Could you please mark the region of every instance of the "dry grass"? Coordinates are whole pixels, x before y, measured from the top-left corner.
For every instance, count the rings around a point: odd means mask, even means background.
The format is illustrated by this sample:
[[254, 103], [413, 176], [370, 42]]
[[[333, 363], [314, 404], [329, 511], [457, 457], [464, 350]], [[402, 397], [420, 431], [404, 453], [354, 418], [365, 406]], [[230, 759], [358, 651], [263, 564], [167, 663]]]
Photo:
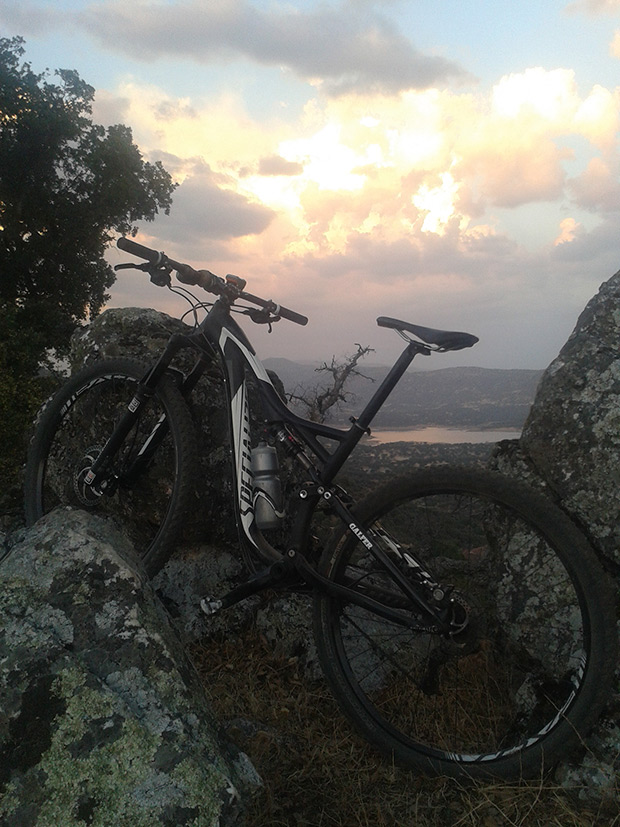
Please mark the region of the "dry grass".
[[539, 827], [583, 827], [620, 825], [619, 808], [609, 805], [596, 811], [578, 806], [576, 799], [546, 780], [517, 784], [487, 784], [463, 785], [446, 778], [428, 778], [390, 766], [350, 730], [325, 686], [307, 682], [294, 661], [277, 656], [255, 631], [250, 631], [241, 639], [195, 645], [193, 655], [216, 715], [224, 722], [229, 737], [249, 755], [265, 784], [250, 806], [246, 821], [251, 827], [301, 825], [316, 827], [437, 827]]

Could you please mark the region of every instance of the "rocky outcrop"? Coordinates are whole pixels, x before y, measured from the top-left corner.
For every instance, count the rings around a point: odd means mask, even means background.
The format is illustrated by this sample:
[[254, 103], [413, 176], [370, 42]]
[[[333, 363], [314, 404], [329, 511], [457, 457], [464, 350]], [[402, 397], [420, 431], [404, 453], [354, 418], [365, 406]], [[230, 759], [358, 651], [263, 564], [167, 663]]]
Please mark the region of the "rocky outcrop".
[[243, 801], [260, 782], [247, 758], [221, 737], [209, 711], [200, 684], [167, 617], [126, 540], [107, 520], [64, 508], [40, 520], [9, 553], [0, 566], [0, 822], [7, 827], [95, 825], [229, 825], [237, 823]]
[[[495, 463], [503, 472], [526, 478], [531, 484], [548, 492], [583, 528], [610, 567], [620, 563], [619, 492], [617, 484], [620, 464], [620, 349], [620, 272], [604, 285], [585, 310], [565, 347], [544, 375], [521, 441], [502, 444], [496, 451]], [[203, 378], [191, 405], [199, 436], [202, 467], [201, 487], [192, 520], [195, 532], [159, 575], [154, 583], [174, 617], [178, 630], [191, 636], [258, 623], [267, 639], [293, 657], [302, 656], [312, 671], [315, 660], [308, 634], [308, 608], [302, 595], [296, 604], [281, 596], [278, 614], [266, 611], [259, 597], [207, 622], [198, 610], [199, 601], [206, 591], [220, 595], [244, 575], [235, 553], [231, 555], [226, 545], [236, 539], [231, 510], [228, 441], [221, 378], [215, 369]], [[96, 358], [131, 356], [152, 361], [162, 351], [171, 332], [188, 332], [181, 322], [154, 311], [129, 309], [108, 311], [87, 328], [78, 332], [73, 340], [72, 361], [75, 367]], [[620, 706], [616, 697], [608, 716], [588, 743], [586, 758], [579, 766], [562, 766], [559, 777], [570, 787], [580, 786], [585, 796], [612, 795], [618, 784], [619, 729], [615, 723]], [[48, 642], [66, 658], [68, 626], [54, 611], [44, 616], [56, 622]], [[44, 785], [46, 771], [26, 769], [23, 784]], [[97, 734], [95, 719], [87, 737], [98, 751], [108, 731]], [[78, 706], [80, 687], [75, 705], [62, 697], [59, 715]], [[26, 683], [21, 708], [34, 713]], [[96, 677], [82, 684], [89, 693]], [[65, 684], [51, 682], [54, 692]], [[89, 631], [101, 632], [96, 622]], [[22, 725], [28, 726], [25, 711]]]
[[556, 359], [549, 365], [540, 383], [517, 450], [500, 453], [500, 461], [506, 470], [520, 465], [533, 482], [546, 486], [549, 492], [583, 528], [601, 555], [611, 564], [620, 565], [620, 271], [604, 284], [582, 312], [572, 333]]
[[[500, 443], [495, 452], [494, 465], [504, 473], [522, 478], [554, 499], [582, 529], [612, 575], [618, 578], [620, 558], [620, 271], [604, 284], [582, 312], [572, 333], [556, 359], [548, 366], [540, 383], [520, 441]], [[605, 717], [589, 742], [585, 759], [579, 766], [565, 765], [560, 768], [559, 777], [569, 788], [582, 787], [582, 796], [616, 795], [620, 778], [620, 732], [617, 721], [620, 710], [620, 697], [617, 693], [610, 704]]]

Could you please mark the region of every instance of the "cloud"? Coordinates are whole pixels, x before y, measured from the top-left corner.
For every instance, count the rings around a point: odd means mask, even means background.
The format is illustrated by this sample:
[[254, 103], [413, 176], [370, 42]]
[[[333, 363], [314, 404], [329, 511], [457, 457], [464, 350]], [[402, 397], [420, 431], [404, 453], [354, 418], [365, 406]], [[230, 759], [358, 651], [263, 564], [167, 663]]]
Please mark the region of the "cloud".
[[129, 97], [112, 93], [104, 89], [96, 91], [92, 109], [93, 121], [104, 126], [108, 126], [127, 122], [131, 105], [131, 101]]
[[[128, 122], [145, 158], [162, 161], [178, 183], [171, 214], [147, 225], [142, 242], [222, 274], [231, 271], [250, 278], [250, 289], [312, 315], [312, 324], [293, 341], [280, 324], [272, 347], [303, 357], [324, 347], [342, 353], [355, 341], [383, 342], [373, 328], [376, 314], [399, 315], [425, 325], [470, 328], [484, 339], [474, 358], [484, 363], [545, 365], [566, 337], [556, 319], [570, 325], [599, 282], [618, 269], [618, 91], [597, 86], [584, 91], [571, 70], [533, 68], [500, 78], [491, 90], [407, 89], [396, 94], [357, 93], [377, 82], [390, 89], [390, 67], [370, 62], [367, 69], [357, 67], [362, 34], [376, 31], [377, 55], [397, 33], [377, 17], [376, 4], [359, 2], [366, 16], [352, 30], [351, 50], [336, 54], [334, 46], [344, 40], [346, 6], [324, 6], [315, 15], [237, 1], [185, 5], [189, 54], [190, 60], [248, 57], [254, 61], [289, 60], [283, 44], [287, 31], [300, 54], [289, 57], [297, 72], [341, 94], [315, 95], [297, 119], [260, 121], [234, 90], [216, 96], [183, 98], [133, 80], [97, 93], [94, 116], [98, 122]], [[179, 28], [166, 34], [167, 14], [181, 6], [161, 4], [157, 21], [152, 4], [105, 7], [122, 13], [113, 26], [127, 49], [141, 43], [163, 55], [178, 55]], [[332, 24], [324, 56], [311, 56], [298, 32], [319, 21]], [[266, 20], [272, 25], [271, 42], [252, 44], [252, 31], [259, 39]], [[206, 35], [197, 25], [220, 15], [220, 28]], [[549, 350], [542, 353], [537, 324], [549, 335]], [[247, 25], [233, 34], [233, 18]], [[343, 93], [350, 79], [355, 93]], [[104, 37], [113, 38], [111, 21]]]
[[204, 255], [203, 245], [215, 240], [224, 241], [262, 233], [275, 217], [273, 211], [261, 204], [252, 202], [231, 188], [232, 182], [224, 176], [216, 174], [207, 164], [199, 160], [194, 161], [192, 170], [187, 171], [188, 163], [177, 160], [177, 164], [185, 169], [186, 176], [174, 194], [172, 211], [169, 217], [162, 217], [158, 224], [158, 236], [186, 247], [198, 248]]
[[355, 14], [347, 1], [336, 5], [323, 4], [316, 10], [297, 9], [290, 6], [275, 6], [267, 10], [246, 0], [222, 0], [206, 3], [196, 0], [164, 4], [143, 0], [130, 4], [113, 0], [92, 5], [73, 17], [77, 25], [101, 42], [106, 48], [148, 61], [169, 57], [188, 59], [204, 64], [225, 60], [248, 59], [265, 66], [286, 67], [304, 79], [316, 82], [331, 96], [356, 91], [394, 93], [406, 88], [423, 88], [452, 79], [469, 80], [467, 73], [453, 62], [439, 56], [423, 54], [379, 12], [377, 3], [355, 4]]
[[578, 176], [569, 181], [569, 187], [575, 201], [578, 205], [594, 212], [620, 212], [620, 185], [618, 163], [609, 163], [598, 157], [594, 157], [589, 161], [585, 170]]
[[98, 41], [108, 50], [120, 52], [131, 58], [150, 62], [168, 58], [188, 60], [205, 65], [236, 60], [248, 60], [264, 66], [288, 69], [304, 80], [320, 86], [327, 95], [376, 92], [394, 94], [404, 89], [420, 89], [451, 80], [468, 82], [473, 79], [462, 67], [442, 56], [423, 54], [381, 12], [382, 4], [376, 1], [342, 0], [321, 5], [316, 9], [304, 9], [282, 4], [271, 7], [245, 0], [174, 0], [168, 3], [146, 0], [129, 3], [119, 0], [108, 0], [92, 3], [81, 11], [54, 8], [29, 0], [7, 0], [0, 7], [0, 21], [23, 34], [37, 35], [60, 29], [84, 32]]
[[[572, 241], [555, 246], [551, 252], [551, 260], [561, 263], [563, 273], [572, 274], [580, 273], [583, 279], [587, 279], [589, 273], [602, 273], [606, 279], [620, 269], [620, 256], [618, 248], [618, 227], [617, 216], [608, 216], [590, 231], [580, 228]], [[584, 262], [588, 264], [584, 269]]]
[[227, 92], [201, 100], [175, 97], [152, 85], [130, 81], [121, 82], [114, 92], [103, 93], [97, 92], [94, 115], [97, 119], [99, 98], [114, 112], [114, 100], [118, 101], [117, 106], [119, 110], [122, 102], [124, 122], [131, 124], [136, 142], [147, 152], [166, 152], [175, 157], [193, 159], [204, 156], [214, 168], [222, 165], [231, 168], [256, 167], [257, 157], [273, 155], [274, 145], [273, 130], [284, 136], [288, 135], [291, 127], [278, 122], [268, 126], [255, 120], [248, 115], [241, 99], [233, 92]]
[[18, 32], [22, 35], [38, 35], [47, 34], [51, 31], [70, 26], [73, 17], [71, 13], [61, 9], [51, 7], [38, 3], [24, 2], [12, 0], [5, 0], [0, 6], [0, 21], [13, 31]]
[[553, 243], [556, 246], [574, 241], [582, 226], [571, 217], [569, 217], [560, 221], [560, 231]]
[[[508, 211], [538, 203], [564, 202], [586, 211], [614, 210], [618, 201], [616, 152], [620, 96], [598, 85], [585, 95], [579, 90], [572, 70], [545, 71], [539, 68], [504, 77], [487, 93], [459, 93], [446, 90], [407, 91], [395, 96], [349, 96], [311, 101], [298, 121], [261, 123], [249, 116], [241, 100], [230, 94], [203, 100], [176, 99], [155, 88], [128, 82], [106, 97], [109, 108], [120, 107], [147, 157], [159, 157], [179, 182], [199, 176], [202, 189], [207, 183], [239, 197], [247, 207], [242, 224], [245, 252], [254, 243], [256, 254], [278, 260], [290, 257], [347, 255], [353, 238], [364, 237], [378, 244], [392, 244], [403, 238], [416, 238], [421, 246], [430, 244], [429, 236], [456, 232], [463, 254], [478, 256], [481, 249], [497, 249], [504, 232], [494, 210]], [[173, 211], [194, 209], [189, 186], [176, 192]], [[550, 212], [547, 238], [550, 245], [557, 236], [558, 212]], [[220, 239], [236, 237], [221, 228], [212, 216], [208, 218]], [[210, 176], [196, 172], [195, 160], [203, 157]], [[205, 220], [192, 224], [199, 236], [205, 238]]]
[[595, 15], [608, 14], [615, 15], [620, 13], [620, 0], [576, 0], [566, 7], [565, 11], [569, 13], [585, 13]]
[[278, 155], [272, 155], [267, 157], [263, 157], [259, 160], [258, 171], [259, 175], [268, 176], [293, 176], [301, 174], [304, 168], [302, 163], [289, 161]]

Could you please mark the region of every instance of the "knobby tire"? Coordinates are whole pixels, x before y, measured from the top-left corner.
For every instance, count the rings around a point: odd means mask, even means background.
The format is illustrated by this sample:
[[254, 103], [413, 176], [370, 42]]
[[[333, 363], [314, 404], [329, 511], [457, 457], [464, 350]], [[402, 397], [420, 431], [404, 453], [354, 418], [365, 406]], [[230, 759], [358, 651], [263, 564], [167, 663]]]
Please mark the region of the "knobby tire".
[[[343, 711], [369, 741], [401, 765], [443, 775], [513, 779], [536, 775], [570, 752], [595, 722], [607, 698], [616, 662], [616, 621], [613, 592], [589, 543], [560, 509], [511, 480], [486, 471], [437, 469], [422, 471], [386, 484], [356, 508], [357, 523], [367, 529], [380, 526], [400, 547], [401, 556], [408, 552], [422, 562], [437, 582], [453, 585], [455, 600], [469, 610], [470, 626], [453, 640], [441, 635], [414, 610], [367, 550], [350, 532], [342, 532], [323, 553], [320, 566], [323, 575], [395, 606], [407, 606], [415, 628], [398, 625], [342, 599], [318, 592], [315, 598], [314, 625], [318, 651], [324, 673]], [[411, 571], [401, 557], [401, 571]]]
[[[25, 508], [27, 523], [31, 524], [57, 506], [72, 506], [112, 517], [127, 534], [141, 557], [149, 575], [154, 575], [167, 561], [175, 546], [194, 492], [196, 443], [192, 419], [182, 395], [169, 376], [164, 376], [142, 410], [137, 421], [112, 461], [113, 470], [118, 478], [118, 485], [113, 493], [95, 497], [84, 485], [82, 479], [84, 470], [105, 443], [134, 395], [138, 382], [146, 374], [146, 366], [127, 358], [97, 361], [71, 378], [46, 405], [40, 414], [29, 449], [25, 478]], [[129, 470], [158, 423], [165, 420], [165, 435], [145, 467], [131, 477]]]

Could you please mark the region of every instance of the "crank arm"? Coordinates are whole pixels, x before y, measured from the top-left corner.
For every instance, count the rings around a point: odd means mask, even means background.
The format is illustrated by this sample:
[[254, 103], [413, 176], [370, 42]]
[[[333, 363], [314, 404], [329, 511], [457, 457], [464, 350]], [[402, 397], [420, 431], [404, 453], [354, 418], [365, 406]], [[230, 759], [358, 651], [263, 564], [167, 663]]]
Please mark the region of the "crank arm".
[[236, 604], [247, 598], [267, 589], [287, 584], [297, 578], [296, 568], [286, 559], [275, 562], [265, 569], [255, 573], [242, 583], [225, 594], [220, 598], [206, 597], [201, 600], [201, 609], [208, 615], [212, 615], [221, 610]]

